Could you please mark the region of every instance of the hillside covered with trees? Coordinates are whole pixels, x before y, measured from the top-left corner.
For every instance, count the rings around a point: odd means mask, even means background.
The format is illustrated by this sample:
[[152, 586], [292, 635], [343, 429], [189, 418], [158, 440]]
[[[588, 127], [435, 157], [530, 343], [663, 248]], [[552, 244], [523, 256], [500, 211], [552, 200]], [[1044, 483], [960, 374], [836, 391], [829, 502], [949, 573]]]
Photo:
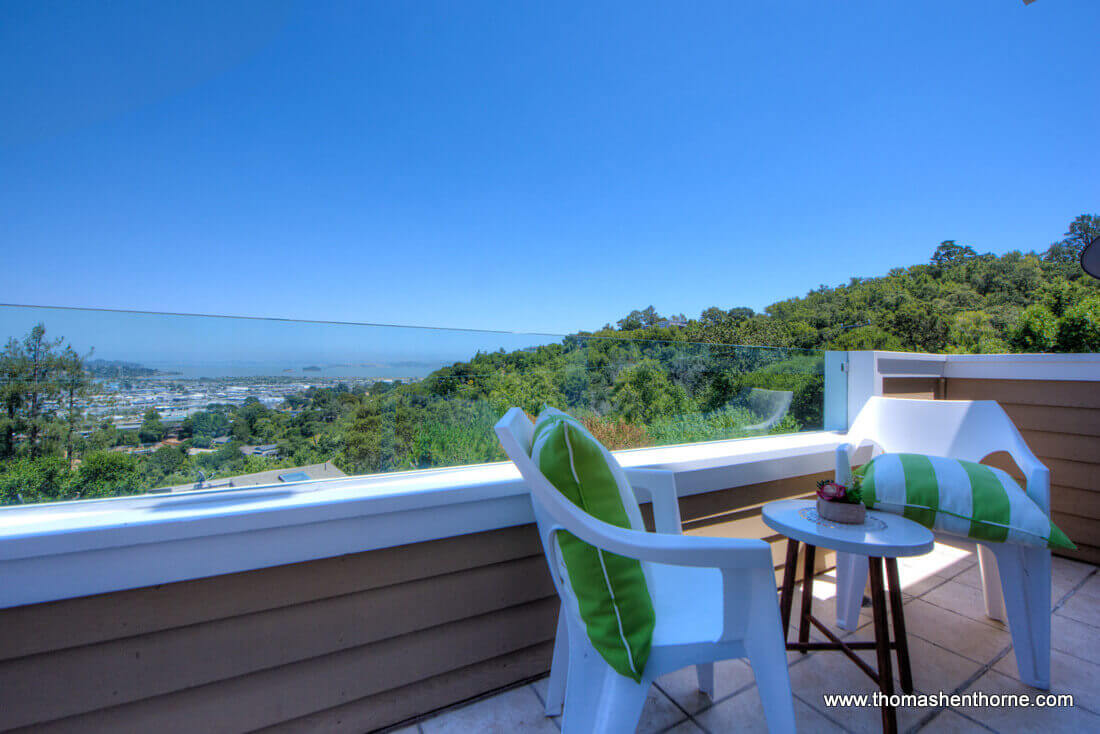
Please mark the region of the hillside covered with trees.
[[632, 313], [618, 322], [618, 331], [608, 325], [600, 334], [628, 332], [634, 335], [695, 341], [817, 349], [859, 350], [864, 349], [965, 353], [1043, 352], [1100, 352], [1100, 283], [1085, 274], [1079, 264], [1080, 252], [1091, 239], [1100, 236], [1100, 215], [1080, 215], [1071, 222], [1063, 238], [1041, 252], [977, 253], [972, 247], [945, 240], [935, 250], [928, 263], [894, 269], [882, 277], [852, 278], [846, 286], [822, 286], [804, 296], [775, 302], [760, 313], [744, 307], [705, 309], [698, 319], [673, 318], [687, 324], [670, 332], [657, 326], [664, 320], [652, 307]]
[[[516, 404], [533, 414], [546, 402], [575, 413], [612, 449], [815, 429], [822, 427], [822, 349], [882, 349], [939, 352], [1100, 351], [1100, 284], [1084, 275], [1077, 260], [1083, 245], [1100, 233], [1100, 216], [1084, 215], [1074, 220], [1063, 238], [1040, 253], [981, 254], [949, 240], [936, 247], [929, 262], [777, 302], [761, 313], [742, 307], [705, 309], [697, 319], [664, 318], [652, 307], [630, 313], [616, 324], [522, 351], [481, 353], [410, 383], [380, 381], [368, 386], [313, 388], [287, 397], [284, 404], [271, 409], [253, 399], [238, 405], [213, 404], [186, 419], [170, 443], [156, 410], [147, 411], [138, 429], [121, 430], [107, 421], [95, 424], [82, 413], [82, 397], [105, 387], [104, 368], [141, 380], [136, 367], [123, 363], [89, 363], [61, 338], [49, 338], [44, 324], [8, 341], [0, 357], [0, 504], [139, 494], [153, 488], [194, 482], [200, 472], [208, 479], [330, 461], [350, 475], [486, 462], [504, 459], [490, 428], [505, 409]], [[279, 458], [243, 455], [242, 445], [277, 444]]]

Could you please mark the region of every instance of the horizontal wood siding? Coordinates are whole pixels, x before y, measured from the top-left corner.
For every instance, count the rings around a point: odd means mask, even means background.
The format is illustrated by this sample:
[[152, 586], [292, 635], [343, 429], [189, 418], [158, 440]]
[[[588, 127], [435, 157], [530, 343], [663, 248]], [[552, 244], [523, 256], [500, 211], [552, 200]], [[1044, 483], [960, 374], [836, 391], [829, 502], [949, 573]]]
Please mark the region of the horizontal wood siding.
[[[768, 482], [745, 487], [685, 497], [680, 502], [685, 534], [764, 539], [771, 544], [773, 560], [778, 584], [784, 571], [786, 538], [770, 529], [763, 521], [761, 511], [764, 504], [780, 499], [813, 496], [817, 481], [824, 478], [833, 479], [832, 471], [817, 474]], [[815, 558], [817, 571], [821, 571], [835, 565], [835, 552], [819, 552]], [[801, 578], [802, 565], [800, 561], [795, 578]]]
[[[1057, 552], [1061, 555], [1100, 564], [1100, 382], [1084, 381], [1009, 380], [951, 379], [946, 380], [945, 398], [996, 400], [1010, 416], [1033, 452], [1051, 471], [1051, 498], [1053, 519], [1080, 548], [1075, 552]], [[1022, 479], [1018, 469], [1008, 457], [995, 455], [989, 461]]]
[[[362, 732], [385, 727], [547, 672], [559, 606], [533, 526], [524, 526], [291, 565], [68, 600], [0, 610], [0, 730], [47, 732], [125, 731], [186, 732]], [[760, 519], [760, 506], [770, 500], [810, 493], [821, 474], [695, 495], [680, 501], [687, 533], [764, 538], [772, 542], [777, 571], [782, 569], [783, 549]]]
[[887, 397], [921, 399], [937, 399], [942, 397], [943, 391], [943, 379], [936, 377], [892, 378], [886, 376], [883, 380], [883, 395]]

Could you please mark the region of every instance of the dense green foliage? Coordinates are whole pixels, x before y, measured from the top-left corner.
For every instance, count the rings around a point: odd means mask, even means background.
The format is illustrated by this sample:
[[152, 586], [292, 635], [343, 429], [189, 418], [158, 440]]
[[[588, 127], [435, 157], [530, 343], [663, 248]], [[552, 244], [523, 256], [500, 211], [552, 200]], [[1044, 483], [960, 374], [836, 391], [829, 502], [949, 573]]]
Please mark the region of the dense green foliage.
[[[615, 449], [821, 428], [822, 424], [822, 356], [818, 349], [881, 349], [979, 353], [1014, 351], [1100, 351], [1100, 284], [1083, 275], [1077, 260], [1083, 244], [1100, 233], [1100, 217], [1085, 215], [1074, 220], [1064, 238], [1041, 254], [1012, 252], [996, 257], [947, 240], [936, 249], [929, 263], [894, 270], [879, 278], [854, 278], [847, 284], [771, 304], [762, 314], [745, 307], [705, 309], [697, 319], [663, 318], [652, 307], [626, 315], [617, 325], [526, 350], [481, 353], [410, 383], [377, 382], [369, 386], [315, 388], [287, 397], [285, 405], [273, 410], [253, 399], [236, 406], [213, 404], [186, 419], [167, 443], [168, 430], [155, 410], [146, 412], [138, 429], [125, 431], [106, 423], [92, 427], [80, 411], [80, 398], [100, 384], [72, 348], [46, 338], [43, 325], [10, 342], [0, 354], [0, 498], [2, 504], [133, 494], [154, 488], [267, 470], [331, 461], [347, 473], [369, 473], [486, 462], [504, 459], [490, 427], [507, 408], [516, 405], [533, 414], [547, 403], [575, 413], [601, 441]], [[279, 459], [243, 455], [241, 445], [277, 444]], [[122, 363], [111, 364], [114, 375], [142, 380], [141, 367]], [[789, 399], [789, 410], [775, 414], [775, 397]]]
[[[1080, 252], [1090, 239], [1100, 236], [1100, 215], [1081, 215], [1071, 223], [1063, 239], [1040, 253], [978, 254], [974, 249], [949, 240], [938, 245], [929, 263], [891, 270], [885, 277], [851, 279], [848, 284], [835, 287], [822, 286], [803, 297], [778, 301], [759, 314], [748, 308], [709, 308], [675, 332], [683, 340], [815, 349], [873, 349], [965, 353], [993, 353], [1035, 351], [1084, 352], [1100, 350], [1100, 283], [1086, 276], [1079, 265]], [[662, 317], [652, 308], [633, 312], [618, 323], [620, 328], [642, 337], [664, 338], [669, 330], [661, 328]], [[600, 334], [614, 331], [608, 325]]]

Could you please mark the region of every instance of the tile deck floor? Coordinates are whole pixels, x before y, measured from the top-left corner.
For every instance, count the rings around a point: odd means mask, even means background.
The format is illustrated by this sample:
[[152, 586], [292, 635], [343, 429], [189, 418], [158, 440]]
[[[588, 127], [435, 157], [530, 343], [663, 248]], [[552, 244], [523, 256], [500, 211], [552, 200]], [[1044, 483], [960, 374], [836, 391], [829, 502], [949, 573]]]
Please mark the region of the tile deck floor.
[[[915, 686], [922, 693], [981, 691], [990, 694], [1037, 692], [1018, 681], [1010, 637], [1005, 626], [985, 616], [974, 547], [938, 544], [932, 554], [899, 561]], [[898, 709], [899, 732], [1009, 732], [1042, 730], [1046, 733], [1100, 731], [1100, 575], [1096, 566], [1053, 558], [1052, 693], [1074, 694], [1074, 708], [974, 708]], [[735, 660], [716, 664], [716, 695], [714, 703], [698, 694], [693, 667], [661, 677], [652, 688], [637, 731], [646, 733], [767, 732], [751, 669], [745, 661]], [[879, 709], [826, 709], [821, 694], [835, 692], [870, 692], [876, 689], [868, 678], [839, 652], [820, 651], [807, 654], [789, 653], [790, 673], [798, 728], [804, 732], [881, 732]], [[560, 718], [545, 718], [542, 708], [547, 681], [545, 677], [389, 730], [395, 734], [555, 732], [560, 730]], [[815, 578], [814, 614], [825, 621], [833, 620], [834, 575], [827, 573]], [[871, 637], [869, 609], [863, 612], [857, 637]], [[867, 660], [875, 667], [874, 651], [866, 651]]]

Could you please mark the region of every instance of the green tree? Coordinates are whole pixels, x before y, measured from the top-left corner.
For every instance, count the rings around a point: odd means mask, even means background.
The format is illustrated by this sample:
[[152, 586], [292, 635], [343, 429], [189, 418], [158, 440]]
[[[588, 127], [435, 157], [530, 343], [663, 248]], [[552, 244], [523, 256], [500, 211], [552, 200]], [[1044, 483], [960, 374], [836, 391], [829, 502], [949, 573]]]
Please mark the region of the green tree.
[[946, 346], [949, 326], [945, 318], [938, 310], [923, 303], [908, 300], [890, 316], [890, 330], [904, 342], [923, 352], [939, 352]]
[[1054, 347], [1058, 329], [1057, 319], [1046, 307], [1040, 304], [1034, 304], [1025, 309], [1011, 337], [1011, 344], [1014, 349], [1021, 352], [1044, 352], [1051, 351]]
[[24, 429], [30, 456], [34, 458], [42, 453], [41, 439], [53, 417], [52, 401], [57, 395], [59, 388], [55, 377], [58, 365], [58, 353], [63, 340], [47, 340], [45, 327], [41, 322], [31, 329], [23, 342], [26, 376], [24, 389], [26, 394], [24, 401], [25, 411]]
[[615, 381], [612, 399], [617, 410], [628, 422], [649, 423], [659, 417], [672, 416], [686, 411], [690, 403], [684, 388], [671, 382], [658, 361], [650, 359], [646, 359], [624, 369]]
[[58, 386], [65, 414], [65, 454], [71, 471], [75, 458], [75, 442], [76, 432], [83, 419], [82, 400], [87, 396], [91, 382], [84, 365], [84, 359], [70, 346], [66, 346], [58, 358]]
[[641, 311], [635, 310], [619, 321], [618, 323], [620, 330], [626, 331], [635, 330], [656, 325], [662, 319], [654, 307], [651, 305]]
[[77, 473], [76, 485], [77, 496], [84, 498], [118, 496], [142, 493], [148, 490], [148, 486], [142, 474], [139, 459], [130, 454], [111, 452], [99, 452], [84, 457]]
[[901, 339], [877, 326], [871, 325], [866, 325], [850, 329], [843, 332], [830, 344], [830, 349], [841, 350], [871, 350], [900, 351], [905, 349]]
[[1068, 309], [1063, 317], [1058, 321], [1056, 343], [1057, 350], [1061, 352], [1100, 352], [1100, 297], [1094, 296], [1084, 300]]
[[162, 440], [167, 433], [166, 429], [161, 421], [161, 415], [153, 408], [149, 408], [144, 414], [142, 423], [138, 433], [138, 438], [141, 443], [155, 443]]
[[32, 458], [24, 456], [6, 461], [0, 467], [0, 504], [6, 505], [39, 502], [57, 501], [71, 498], [69, 475], [65, 461], [59, 457], [44, 457]]
[[173, 473], [182, 468], [187, 458], [183, 450], [179, 447], [167, 446], [161, 446], [149, 458], [148, 463], [150, 468], [157, 479]]
[[980, 311], [965, 311], [955, 314], [951, 323], [949, 333], [950, 346], [953, 351], [976, 354], [985, 353], [1002, 353], [1008, 351], [1008, 346], [1000, 337], [989, 315]]
[[1095, 238], [1100, 237], [1100, 216], [1093, 214], [1084, 214], [1075, 218], [1070, 224], [1062, 240], [1052, 245], [1045, 253], [1043, 259], [1048, 262], [1077, 264], [1084, 247]]
[[26, 361], [21, 342], [14, 338], [10, 338], [0, 354], [0, 407], [3, 411], [2, 424], [0, 428], [0, 458], [12, 457], [16, 451], [16, 434], [21, 432], [21, 416], [26, 396], [25, 376], [26, 372]]
[[932, 264], [939, 266], [943, 266], [956, 264], [977, 256], [976, 252], [972, 247], [959, 245], [953, 240], [944, 240], [936, 249], [932, 258]]

